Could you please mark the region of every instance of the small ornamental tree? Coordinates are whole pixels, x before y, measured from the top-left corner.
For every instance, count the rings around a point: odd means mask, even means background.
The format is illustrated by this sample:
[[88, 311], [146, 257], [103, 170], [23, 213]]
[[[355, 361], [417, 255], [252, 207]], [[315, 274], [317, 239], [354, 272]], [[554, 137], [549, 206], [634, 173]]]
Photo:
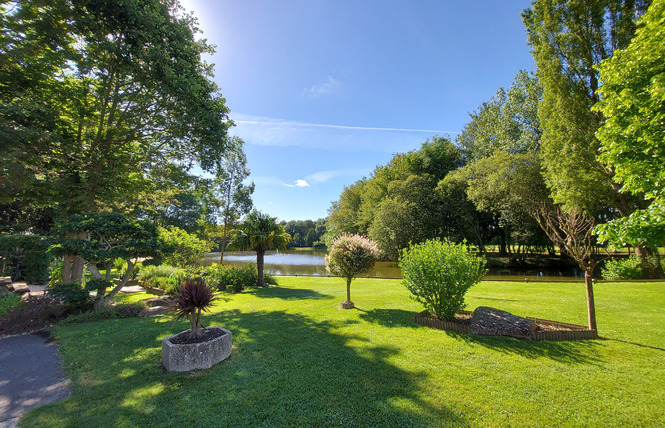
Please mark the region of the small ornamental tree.
[[363, 236], [357, 235], [344, 234], [335, 239], [332, 244], [329, 254], [325, 256], [326, 268], [332, 275], [344, 277], [346, 279], [347, 291], [347, 299], [339, 305], [344, 309], [349, 309], [355, 307], [350, 298], [350, 287], [352, 279], [373, 267], [379, 251], [377, 245], [371, 240]]
[[189, 335], [192, 338], [199, 338], [202, 334], [201, 317], [202, 311], [209, 311], [215, 298], [212, 289], [210, 289], [202, 278], [188, 279], [185, 284], [180, 287], [176, 296], [176, 320], [185, 317], [190, 321], [191, 327]]
[[[138, 258], [150, 257], [166, 251], [166, 247], [159, 237], [157, 229], [153, 224], [142, 220], [135, 220], [123, 215], [114, 213], [103, 213], [99, 214], [80, 214], [71, 216], [59, 226], [60, 238], [58, 244], [51, 247], [50, 252], [69, 258], [80, 257], [92, 277], [86, 281], [86, 288], [97, 292], [94, 302], [94, 308], [97, 312], [120, 291], [130, 278], [136, 262]], [[114, 262], [118, 258], [125, 260], [127, 268], [119, 281], [115, 286], [112, 281], [111, 272]], [[65, 277], [62, 281], [67, 282], [72, 280]], [[105, 274], [101, 274], [100, 270], [105, 270]]]
[[411, 293], [414, 300], [424, 305], [428, 312], [442, 320], [454, 320], [456, 312], [465, 307], [464, 297], [469, 288], [478, 283], [486, 272], [485, 266], [485, 259], [472, 253], [465, 243], [456, 244], [447, 240], [443, 241], [436, 239], [413, 245], [403, 250], [399, 263], [403, 278], [402, 282]]

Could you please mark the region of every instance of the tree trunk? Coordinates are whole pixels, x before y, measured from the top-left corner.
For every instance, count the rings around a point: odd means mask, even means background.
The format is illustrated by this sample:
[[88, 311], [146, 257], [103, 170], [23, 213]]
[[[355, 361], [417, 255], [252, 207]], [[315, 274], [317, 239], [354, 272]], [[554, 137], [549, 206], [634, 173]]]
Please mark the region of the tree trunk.
[[257, 285], [264, 287], [268, 286], [266, 285], [263, 279], [264, 264], [264, 260], [265, 250], [261, 249], [262, 250], [257, 250]]
[[226, 243], [227, 233], [227, 222], [225, 218], [224, 224], [223, 235], [222, 235], [220, 251], [220, 264], [223, 264], [223, 261]]
[[501, 238], [500, 242], [500, 246], [499, 255], [502, 256], [506, 256], [507, 254], [507, 248], [506, 250], [507, 244], [506, 239], [505, 232], [503, 228], [501, 228], [500, 238]]
[[351, 302], [350, 294], [350, 290], [351, 280], [349, 277], [346, 282], [347, 282], [346, 287], [347, 285], [347, 302]]
[[588, 315], [588, 325], [589, 329], [597, 330], [595, 311], [595, 306], [593, 290], [592, 272], [585, 270], [585, 279], [587, 299]]

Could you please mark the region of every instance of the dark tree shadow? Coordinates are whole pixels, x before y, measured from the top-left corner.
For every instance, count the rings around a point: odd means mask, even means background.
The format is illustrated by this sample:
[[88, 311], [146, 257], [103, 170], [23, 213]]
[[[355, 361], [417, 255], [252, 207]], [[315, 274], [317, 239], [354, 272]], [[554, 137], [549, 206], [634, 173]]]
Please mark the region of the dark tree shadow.
[[[83, 355], [68, 355], [67, 361], [74, 384], [74, 394], [63, 402], [38, 409], [23, 419], [24, 426], [184, 426], [414, 426], [470, 426], [470, 421], [443, 405], [432, 405], [422, 399], [427, 378], [425, 372], [400, 369], [387, 361], [400, 350], [391, 346], [375, 346], [365, 337], [334, 333], [344, 326], [342, 322], [314, 320], [306, 316], [279, 311], [244, 312], [232, 310], [206, 316], [207, 324], [224, 326], [233, 332], [233, 352], [229, 358], [208, 370], [185, 373], [166, 373], [160, 366], [161, 337], [184, 329], [184, 322], [172, 327], [170, 323], [145, 319], [131, 323], [99, 324], [120, 339], [116, 350], [92, 347]], [[71, 333], [63, 342], [77, 341]], [[81, 334], [91, 334], [92, 329], [81, 329]], [[404, 315], [399, 311], [393, 314], [399, 319]]]
[[262, 298], [278, 298], [287, 300], [310, 299], [319, 299], [333, 297], [330, 295], [324, 294], [311, 289], [298, 289], [278, 287], [254, 287], [243, 292]]
[[361, 319], [367, 322], [377, 324], [388, 327], [402, 327], [421, 328], [422, 326], [414, 322], [415, 312], [398, 309], [371, 309], [360, 314]]
[[601, 338], [601, 340], [605, 340], [618, 342], [632, 345], [645, 348], [662, 351], [665, 351], [665, 348], [657, 347], [655, 346], [642, 344], [624, 340], [618, 339], [605, 338]]
[[561, 363], [572, 364], [592, 365], [599, 366], [602, 362], [598, 355], [598, 348], [604, 346], [597, 340], [553, 341], [538, 341], [500, 336], [484, 336], [459, 333], [445, 332], [450, 336], [460, 341], [483, 346], [499, 353], [519, 355], [523, 357], [536, 359], [545, 357]]

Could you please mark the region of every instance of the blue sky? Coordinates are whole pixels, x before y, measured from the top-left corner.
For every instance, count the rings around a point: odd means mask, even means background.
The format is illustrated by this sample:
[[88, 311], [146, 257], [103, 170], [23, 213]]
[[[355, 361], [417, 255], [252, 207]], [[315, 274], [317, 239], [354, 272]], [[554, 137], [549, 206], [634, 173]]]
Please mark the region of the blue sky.
[[215, 65], [215, 80], [221, 89], [236, 125], [232, 133], [243, 138], [252, 180], [257, 184], [253, 198], [256, 209], [285, 220], [323, 218], [344, 187], [371, 173], [375, 167], [386, 163], [393, 154], [417, 149], [421, 143], [435, 135], [454, 137], [468, 121], [468, 114], [493, 95], [500, 86], [507, 87], [520, 69], [535, 70], [519, 13], [531, 3], [520, 0], [453, 1], [449, 0], [374, 1], [280, 0], [181, 0], [182, 7], [194, 13], [205, 38], [216, 47], [216, 54], [207, 60]]

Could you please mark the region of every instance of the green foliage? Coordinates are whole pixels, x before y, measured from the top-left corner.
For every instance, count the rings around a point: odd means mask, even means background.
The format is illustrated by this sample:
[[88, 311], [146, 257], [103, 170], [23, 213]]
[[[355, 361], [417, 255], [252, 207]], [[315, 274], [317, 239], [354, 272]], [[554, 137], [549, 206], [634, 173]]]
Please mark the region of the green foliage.
[[374, 264], [379, 252], [377, 244], [365, 237], [358, 235], [350, 235], [346, 234], [338, 237], [333, 242], [329, 252], [325, 258], [326, 268], [330, 274], [345, 278], [347, 282], [347, 286], [351, 284], [352, 279], [370, 269]]
[[108, 263], [110, 267], [117, 258], [121, 258], [125, 260], [151, 256], [165, 249], [159, 238], [157, 229], [153, 224], [146, 221], [132, 219], [127, 216], [115, 213], [105, 213], [99, 214], [87, 213], [70, 216], [59, 225], [59, 243], [50, 249], [59, 254], [69, 254], [73, 253], [82, 256], [87, 262], [98, 263]]
[[191, 325], [190, 337], [199, 337], [201, 334], [201, 312], [205, 311], [209, 312], [215, 298], [212, 289], [208, 287], [205, 281], [201, 278], [187, 280], [185, 284], [178, 289], [176, 296], [176, 320], [185, 317], [190, 321]]
[[6, 267], [11, 270], [11, 275], [14, 280], [24, 280], [29, 283], [44, 283], [48, 278], [48, 269], [53, 257], [46, 252], [51, 244], [51, 239], [37, 235], [6, 235], [0, 235], [0, 257], [5, 259]]
[[467, 247], [466, 243], [456, 244], [449, 241], [430, 240], [423, 243], [411, 245], [408, 249], [403, 250], [399, 263], [403, 278], [402, 284], [412, 293], [412, 298], [423, 305], [431, 314], [446, 320], [453, 320], [457, 311], [465, 307], [464, 296], [473, 285], [478, 284], [486, 272], [484, 258], [477, 256]]
[[643, 276], [643, 269], [642, 262], [634, 255], [625, 259], [611, 259], [606, 261], [601, 273], [603, 278], [607, 280], [641, 279]]
[[607, 167], [598, 156], [600, 152], [600, 144], [594, 135], [603, 121], [603, 115], [591, 111], [591, 107], [599, 100], [598, 91], [600, 83], [598, 71], [594, 68], [601, 60], [611, 57], [615, 50], [626, 47], [634, 32], [636, 19], [645, 11], [648, 2], [628, 0], [604, 0], [591, 2], [584, 0], [537, 0], [523, 14], [529, 42], [537, 67], [537, 76], [543, 88], [543, 99], [539, 106], [538, 115], [542, 127], [541, 150], [545, 179], [552, 192], [554, 201], [565, 205], [567, 210], [582, 209], [592, 210], [609, 205], [619, 210], [623, 215], [627, 215], [631, 208], [627, 201], [618, 194], [619, 187], [614, 180], [612, 169]]
[[52, 297], [60, 300], [67, 308], [68, 312], [85, 311], [92, 308], [92, 299], [88, 291], [94, 289], [94, 279], [90, 279], [93, 284], [88, 284], [84, 287], [80, 281], [66, 282], [68, 283], [59, 282], [51, 283], [48, 288], [47, 294]]
[[636, 35], [625, 49], [616, 51], [612, 57], [605, 60], [597, 67], [603, 84], [599, 90], [602, 98], [594, 109], [605, 117], [606, 121], [596, 134], [601, 144], [600, 159], [615, 171], [615, 180], [622, 184], [622, 191], [638, 195], [644, 195], [651, 205], [647, 208], [643, 207], [626, 218], [618, 219], [597, 229], [601, 238], [616, 246], [641, 244], [655, 247], [665, 245], [665, 146], [663, 142], [665, 138], [665, 1], [656, 0], [638, 23]]
[[[253, 263], [248, 263], [241, 268], [215, 264], [204, 269], [203, 275], [207, 284], [221, 291], [228, 290], [234, 293], [240, 292], [246, 288], [257, 285], [257, 273]], [[270, 276], [264, 273], [264, 280], [267, 284], [276, 285], [276, 281]]]
[[497, 152], [503, 152], [513, 154], [529, 154], [534, 155], [539, 152], [540, 138], [542, 133], [538, 116], [538, 105], [542, 97], [542, 90], [536, 77], [532, 74], [524, 71], [520, 71], [507, 91], [501, 87], [491, 100], [482, 104], [477, 111], [470, 114], [471, 121], [465, 125], [457, 140], [469, 161], [476, 161], [490, 156]]
[[191, 266], [196, 265], [204, 254], [210, 251], [211, 245], [209, 242], [202, 240], [177, 227], [172, 227], [168, 229], [159, 228], [159, 237], [169, 251], [162, 253], [161, 257], [165, 263], [183, 268], [187, 266]]
[[201, 57], [214, 51], [203, 38], [197, 37], [196, 21], [174, 1], [146, 0], [139, 3], [129, 0], [84, 2], [80, 4], [64, 0], [43, 1], [39, 0], [11, 1], [3, 2], [3, 60], [0, 67], [3, 120], [0, 124], [0, 139], [6, 143], [0, 155], [0, 162], [8, 167], [1, 172], [2, 196], [10, 195], [10, 200], [33, 199], [37, 204], [67, 212], [98, 211], [110, 208], [127, 212], [138, 198], [151, 190], [150, 170], [171, 164], [192, 166], [196, 162], [206, 171], [213, 172], [227, 145], [228, 109], [212, 77], [212, 68]]
[[10, 294], [0, 297], [0, 317], [4, 317], [12, 308], [17, 306], [21, 304], [22, 300], [20, 296], [15, 294]]
[[93, 312], [87, 312], [79, 314], [74, 314], [69, 316], [60, 322], [62, 324], [68, 324], [99, 321], [114, 319], [121, 319], [138, 317], [141, 311], [145, 309], [143, 305], [135, 303], [133, 304], [123, 304], [107, 305], [99, 311]]
[[331, 245], [331, 239], [344, 233], [367, 235], [377, 243], [384, 258], [396, 259], [400, 249], [405, 247], [409, 242], [419, 242], [427, 239], [457, 232], [446, 220], [442, 220], [442, 206], [446, 203], [439, 198], [440, 194], [435, 192], [438, 182], [451, 172], [462, 166], [464, 162], [462, 151], [447, 138], [435, 137], [424, 142], [418, 150], [394, 155], [387, 165], [377, 167], [369, 178], [365, 178], [344, 189], [338, 201], [333, 203], [328, 218], [326, 244]]
[[170, 294], [176, 291], [184, 280], [191, 275], [186, 270], [178, 267], [167, 265], [160, 265], [158, 266], [147, 266], [141, 269], [139, 276], [139, 279], [144, 281], [144, 285], [161, 289]]
[[235, 135], [231, 140], [229, 149], [223, 157], [217, 170], [214, 182], [215, 213], [222, 229], [219, 235], [221, 239], [220, 249], [222, 254], [221, 260], [226, 249], [229, 231], [243, 215], [249, 214], [253, 204], [251, 197], [255, 188], [254, 183], [245, 184], [245, 179], [249, 176], [250, 172], [246, 165], [247, 161], [243, 148], [244, 141]]

